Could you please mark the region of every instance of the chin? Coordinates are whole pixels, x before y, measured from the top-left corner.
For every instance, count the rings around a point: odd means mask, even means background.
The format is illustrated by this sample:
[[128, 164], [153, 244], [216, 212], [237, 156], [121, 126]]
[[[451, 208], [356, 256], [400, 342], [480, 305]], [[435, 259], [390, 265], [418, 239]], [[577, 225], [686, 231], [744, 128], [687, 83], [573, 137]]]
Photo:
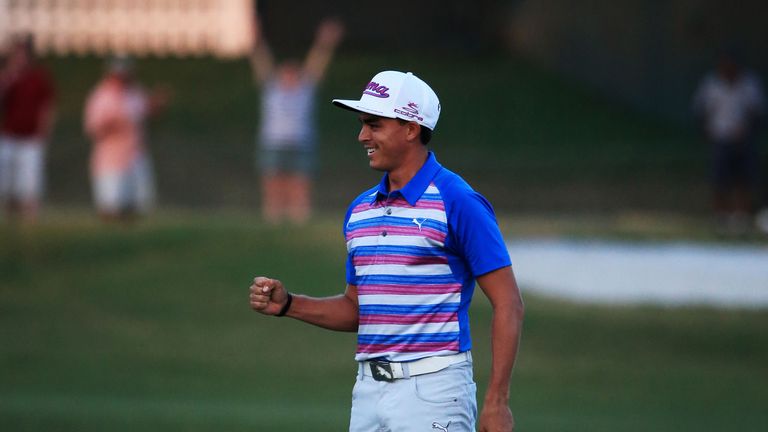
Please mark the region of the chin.
[[372, 160], [370, 161], [369, 162], [369, 167], [374, 170], [379, 171], [386, 171], [386, 169], [382, 167], [374, 161]]

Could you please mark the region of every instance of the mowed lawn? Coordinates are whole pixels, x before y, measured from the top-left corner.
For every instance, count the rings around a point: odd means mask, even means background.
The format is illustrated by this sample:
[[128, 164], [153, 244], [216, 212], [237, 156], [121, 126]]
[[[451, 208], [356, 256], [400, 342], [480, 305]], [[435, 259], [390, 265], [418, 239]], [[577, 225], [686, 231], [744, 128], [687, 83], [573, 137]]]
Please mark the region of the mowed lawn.
[[[289, 320], [259, 316], [248, 309], [248, 281], [257, 273], [279, 276], [291, 290], [325, 296], [343, 291], [344, 251], [339, 219], [325, 217], [306, 227], [266, 227], [248, 214], [162, 215], [132, 227], [104, 227], [82, 214], [49, 216], [39, 227], [16, 230], [0, 225], [0, 431], [341, 431], [347, 428], [351, 389], [356, 369], [353, 358], [355, 335], [330, 332]], [[514, 379], [511, 404], [521, 431], [688, 431], [707, 430], [760, 431], [768, 424], [768, 311], [585, 306], [525, 296], [527, 310], [523, 342]], [[478, 290], [472, 314], [477, 379], [482, 393], [488, 373], [490, 308]], [[506, 235], [523, 226], [512, 220], [504, 227]]]

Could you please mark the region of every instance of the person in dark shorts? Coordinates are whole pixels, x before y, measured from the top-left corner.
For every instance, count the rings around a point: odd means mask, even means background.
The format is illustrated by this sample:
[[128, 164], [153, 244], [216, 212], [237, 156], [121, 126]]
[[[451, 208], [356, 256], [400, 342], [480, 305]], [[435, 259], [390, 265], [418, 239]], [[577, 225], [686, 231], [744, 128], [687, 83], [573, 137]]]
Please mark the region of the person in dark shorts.
[[343, 33], [343, 26], [335, 20], [325, 20], [319, 26], [315, 40], [303, 64], [293, 61], [286, 61], [275, 67], [271, 54], [257, 23], [255, 48], [251, 57], [251, 62], [254, 78], [261, 88], [261, 120], [258, 141], [258, 165], [262, 186], [262, 210], [265, 220], [272, 223], [287, 221], [300, 224], [306, 222], [311, 214], [311, 177], [315, 166], [316, 134], [314, 116], [314, 102], [317, 86], [324, 74]]
[[716, 70], [704, 77], [694, 96], [693, 104], [694, 112], [711, 147], [712, 159], [713, 208], [727, 229], [741, 231], [748, 228], [750, 219], [755, 209], [755, 195], [759, 181], [758, 152], [756, 146], [756, 138], [759, 121], [764, 116], [765, 103], [761, 82], [757, 76], [743, 67], [735, 54], [730, 51], [724, 51], [720, 57]]

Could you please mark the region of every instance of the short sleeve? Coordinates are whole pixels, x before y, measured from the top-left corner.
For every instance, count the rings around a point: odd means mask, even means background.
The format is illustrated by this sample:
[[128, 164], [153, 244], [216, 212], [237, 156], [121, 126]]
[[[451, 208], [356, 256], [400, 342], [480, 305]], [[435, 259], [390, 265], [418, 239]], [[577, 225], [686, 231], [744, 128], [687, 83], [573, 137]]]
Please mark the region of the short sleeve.
[[355, 269], [353, 264], [351, 254], [348, 253], [346, 263], [346, 283], [349, 285], [354, 285], [354, 286], [358, 285], [356, 275]]
[[481, 195], [470, 189], [453, 198], [448, 216], [454, 244], [464, 258], [475, 278], [501, 268], [511, 265], [511, 260], [500, 230], [491, 204]]
[[[347, 247], [346, 272], [346, 283], [350, 285], [357, 285], [357, 281], [355, 268], [353, 262], [352, 255]], [[347, 240], [347, 226], [350, 219], [351, 214], [355, 204], [359, 200], [355, 200], [350, 206], [347, 211], [345, 216], [343, 225], [342, 230], [343, 237], [346, 244]]]

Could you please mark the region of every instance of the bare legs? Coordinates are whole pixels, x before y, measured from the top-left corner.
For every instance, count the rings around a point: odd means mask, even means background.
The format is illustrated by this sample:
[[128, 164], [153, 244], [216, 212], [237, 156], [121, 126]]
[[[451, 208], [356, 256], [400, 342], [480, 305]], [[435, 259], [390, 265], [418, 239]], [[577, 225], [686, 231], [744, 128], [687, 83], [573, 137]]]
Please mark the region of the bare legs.
[[265, 220], [272, 224], [287, 222], [298, 224], [306, 223], [311, 215], [311, 205], [310, 201], [311, 191], [311, 183], [307, 175], [291, 173], [272, 173], [262, 175], [262, 213]]
[[9, 221], [18, 221], [24, 224], [33, 224], [37, 221], [39, 209], [39, 203], [36, 201], [19, 201], [12, 199], [6, 203], [6, 213]]

